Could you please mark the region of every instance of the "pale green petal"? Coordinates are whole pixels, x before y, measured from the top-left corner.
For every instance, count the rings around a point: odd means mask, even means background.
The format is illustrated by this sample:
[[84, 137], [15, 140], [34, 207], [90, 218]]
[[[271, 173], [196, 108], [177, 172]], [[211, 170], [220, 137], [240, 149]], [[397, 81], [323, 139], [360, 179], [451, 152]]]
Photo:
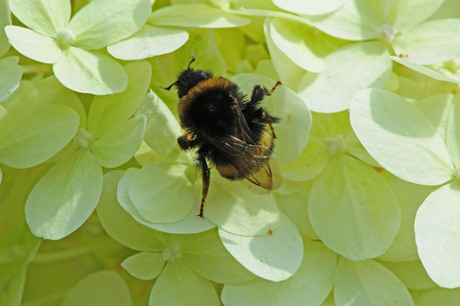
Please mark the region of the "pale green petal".
[[323, 242], [330, 248], [341, 255], [353, 260], [361, 260], [382, 255], [390, 246], [400, 227], [401, 214], [397, 199], [393, 192], [383, 179], [374, 169], [360, 161], [346, 155], [342, 155], [332, 159], [324, 171], [314, 182], [310, 193], [308, 209], [310, 220], [313, 228]]
[[324, 66], [324, 56], [328, 54], [328, 49], [323, 45], [320, 44], [320, 36], [315, 34], [314, 29], [303, 24], [281, 19], [273, 19], [270, 23], [270, 28], [271, 38], [277, 47], [293, 61], [297, 65], [303, 69], [311, 72], [318, 73], [322, 71]]
[[346, 0], [333, 0], [311, 1], [301, 1], [279, 0], [274, 0], [273, 3], [279, 7], [283, 9], [294, 13], [308, 15], [320, 15], [324, 14], [329, 13], [339, 8]]
[[216, 225], [204, 219], [198, 217], [200, 203], [199, 198], [199, 191], [197, 187], [194, 192], [196, 199], [195, 205], [187, 216], [183, 219], [177, 222], [169, 223], [154, 223], [147, 220], [138, 212], [129, 196], [128, 191], [129, 185], [133, 179], [134, 175], [138, 170], [136, 169], [128, 169], [123, 177], [120, 181], [117, 193], [118, 200], [121, 206], [138, 222], [146, 226], [163, 232], [175, 234], [190, 234], [203, 232], [215, 227]]
[[53, 66], [53, 70], [57, 78], [62, 84], [68, 88], [78, 92], [98, 95], [102, 95], [116, 93], [124, 91], [127, 86], [128, 80], [126, 72], [120, 64], [111, 58], [101, 53], [91, 52], [81, 49], [73, 47], [69, 47], [68, 49], [62, 52], [62, 56]]
[[2, 108], [2, 112], [0, 117], [2, 125], [0, 129], [0, 139], [7, 136], [12, 128], [19, 124], [17, 122], [18, 118], [26, 120], [32, 117], [39, 106], [39, 99], [37, 87], [31, 82], [27, 80], [23, 80], [19, 83], [19, 87], [14, 91], [12, 95], [1, 104]]
[[328, 55], [325, 59], [325, 66], [323, 71], [318, 75], [306, 75], [299, 87], [298, 93], [305, 101], [312, 111], [329, 113], [342, 111], [348, 109], [352, 98], [359, 90], [371, 87], [383, 87], [389, 78], [392, 67], [392, 63], [387, 50], [381, 42], [365, 42], [348, 45], [336, 50]]
[[404, 59], [395, 56], [391, 56], [391, 59], [396, 62], [409, 68], [420, 73], [428, 76], [436, 80], [449, 82], [454, 83], [460, 83], [460, 79], [456, 79], [424, 66], [404, 60], [405, 58], [407, 57], [403, 56]]
[[308, 192], [310, 191], [311, 185], [313, 182], [313, 180], [306, 181], [302, 182], [293, 181], [285, 179], [280, 187], [280, 189], [278, 189], [273, 193], [275, 194], [288, 195], [303, 191]]
[[210, 221], [205, 219], [204, 220], [199, 217], [198, 218], [200, 203], [197, 199], [196, 204], [187, 216], [183, 219], [177, 222], [167, 223], [155, 223], [147, 222], [144, 220], [137, 220], [145, 225], [162, 232], [173, 234], [192, 234], [204, 232], [216, 227], [216, 225]]
[[271, 28], [270, 24], [270, 20], [267, 18], [264, 23], [264, 31], [266, 42], [272, 61], [274, 67], [276, 71], [284, 85], [292, 89], [296, 89], [298, 86], [300, 81], [305, 73], [305, 70], [301, 68], [297, 65], [284, 53], [280, 50], [274, 42], [272, 38]]
[[[279, 208], [296, 226], [299, 232], [304, 238], [311, 239], [319, 240], [319, 238], [312, 228], [308, 214], [308, 198], [312, 183], [312, 180], [307, 182], [302, 182], [302, 187], [299, 191], [288, 194], [279, 194], [275, 191], [274, 195]], [[287, 184], [292, 183], [284, 181], [283, 183], [283, 187]]]
[[282, 173], [285, 178], [296, 181], [303, 181], [315, 178], [317, 176], [321, 173], [326, 166], [329, 159], [329, 149], [325, 141], [314, 135], [310, 135], [309, 138], [308, 143], [305, 149], [297, 159], [290, 163], [282, 167]]
[[49, 77], [42, 80], [36, 84], [39, 92], [39, 103], [45, 105], [63, 105], [73, 109], [79, 114], [80, 120], [80, 127], [82, 128], [86, 126], [86, 111], [82, 103], [78, 97], [76, 93], [63, 86], [56, 78], [54, 75]]
[[110, 134], [109, 134], [102, 138], [96, 139], [90, 147], [96, 161], [102, 166], [106, 168], [114, 168], [123, 164], [133, 157], [140, 145], [143, 139], [145, 129], [146, 119], [143, 115], [137, 116], [129, 120], [117, 130]]
[[183, 165], [164, 162], [154, 162], [144, 167], [138, 172], [134, 176], [128, 187], [128, 193], [130, 198], [134, 204], [135, 208], [144, 219], [154, 223], [170, 223], [179, 221], [185, 218], [190, 212], [195, 203], [199, 201], [197, 195], [195, 186], [186, 178], [186, 172], [188, 167]]
[[[398, 75], [398, 81], [399, 85], [397, 89], [393, 91], [393, 92], [410, 101], [418, 100], [426, 98], [430, 95], [429, 91], [425, 85], [419, 81], [404, 76]], [[385, 90], [392, 91], [387, 89]]]
[[[76, 132], [79, 124], [79, 119], [77, 113], [68, 107], [57, 105], [44, 106], [36, 110], [32, 116], [28, 116], [27, 112], [21, 113], [20, 111], [22, 107], [30, 107], [33, 112], [34, 108], [28, 105], [34, 104], [27, 100], [21, 100], [18, 111], [12, 111], [3, 117], [0, 123], [0, 160], [7, 165], [18, 168], [28, 168], [39, 164], [47, 160], [59, 151], [72, 139]], [[8, 100], [3, 103], [8, 103]]]
[[442, 5], [445, 0], [411, 0], [383, 1], [379, 1], [388, 7], [384, 8], [384, 13], [387, 24], [401, 32], [405, 30], [416, 26], [428, 18]]
[[[276, 134], [274, 155], [281, 166], [294, 161], [306, 147], [312, 122], [310, 111], [303, 101], [298, 95], [288, 88], [284, 86], [278, 86], [271, 96], [266, 96], [263, 101], [262, 104], [272, 116], [280, 117], [280, 122], [274, 125], [274, 129]], [[255, 85], [262, 85], [270, 90], [275, 84], [275, 82], [263, 76], [252, 74], [239, 74], [231, 79], [238, 84], [244, 93], [250, 96]]]
[[350, 143], [346, 143], [346, 152], [351, 156], [353, 156], [369, 165], [374, 167], [377, 168], [382, 168], [380, 164], [372, 157], [362, 145], [356, 137], [356, 135], [352, 134], [354, 139], [355, 138], [356, 138], [356, 142]]
[[161, 99], [166, 102], [177, 104], [178, 98], [176, 89], [174, 88], [169, 91], [159, 88], [159, 86], [166, 87], [176, 81], [179, 73], [186, 68], [191, 59], [191, 49], [197, 60], [192, 64], [191, 68], [195, 69], [210, 70], [217, 76], [223, 75], [227, 73], [227, 66], [223, 57], [219, 51], [216, 40], [218, 39], [213, 31], [201, 30], [189, 32], [190, 37], [186, 44], [181, 48], [172, 53], [152, 58], [148, 61], [152, 64], [153, 71], [156, 71], [152, 76], [152, 86]]
[[460, 288], [455, 289], [433, 288], [433, 289], [422, 292], [420, 296], [416, 300], [418, 306], [431, 306], [435, 305], [452, 306], [457, 306], [460, 299]]
[[102, 138], [118, 129], [134, 114], [149, 88], [150, 78], [152, 72], [151, 67], [147, 62], [140, 61], [127, 64], [124, 68], [128, 77], [128, 87], [122, 92], [117, 94], [100, 96], [94, 97], [89, 110], [87, 129], [95, 138]]
[[58, 32], [67, 28], [71, 12], [70, 0], [62, 0], [58, 1], [54, 0], [36, 0], [32, 1], [28, 0], [10, 0], [10, 4], [11, 10], [20, 21], [32, 29], [42, 34], [49, 36], [55, 36]]
[[454, 167], [443, 139], [436, 133], [436, 129], [426, 117], [413, 105], [394, 93], [379, 89], [368, 89], [360, 92], [354, 97], [350, 108], [350, 120], [356, 135], [373, 158], [387, 170], [399, 178], [413, 183], [427, 185], [439, 185], [451, 179], [454, 172]]
[[454, 163], [456, 165], [456, 169], [459, 169], [460, 165], [460, 99], [458, 95], [456, 95], [452, 103], [453, 105], [450, 112], [447, 124], [446, 137], [447, 147]]
[[195, 273], [184, 263], [180, 260], [176, 260], [168, 263], [155, 283], [151, 292], [148, 306], [179, 305], [221, 306], [220, 301], [214, 288], [209, 281], [199, 276]]
[[271, 230], [263, 236], [256, 237], [246, 236], [242, 236], [230, 233], [222, 229], [219, 229], [219, 235], [224, 246], [237, 261], [250, 271], [260, 277], [267, 280], [278, 282], [288, 279], [297, 272], [302, 262], [303, 256], [303, 241], [294, 224], [283, 214], [280, 215], [281, 222], [278, 229]]
[[395, 37], [392, 45], [396, 55], [403, 57], [407, 61], [417, 64], [426, 65], [439, 63], [453, 59], [460, 56], [460, 37], [458, 34], [460, 31], [460, 19], [442, 19], [440, 20], [433, 20], [422, 24]]
[[434, 14], [430, 16], [430, 19], [434, 19], [453, 18], [459, 18], [460, 16], [459, 11], [460, 13], [460, 2], [459, 2], [455, 0], [445, 0], [443, 4]]
[[[431, 122], [436, 129], [436, 133], [443, 139], [448, 143], [449, 140], [447, 137], [448, 129], [449, 119], [452, 113], [454, 103], [456, 96], [451, 94], [439, 94], [441, 95], [431, 96], [422, 100], [416, 101], [415, 105]], [[449, 145], [450, 144], [446, 144], [449, 151], [450, 150]], [[452, 152], [449, 153], [453, 156]]]
[[[458, 66], [460, 63], [460, 57], [438, 64], [430, 65], [428, 67], [440, 73], [441, 75], [446, 76], [454, 80], [457, 80], [456, 85], [460, 83], [460, 71], [458, 70]], [[454, 93], [456, 91], [448, 88], [455, 88], [455, 85], [439, 83], [433, 88], [440, 93], [447, 91]]]
[[383, 262], [381, 263], [391, 271], [405, 284], [408, 289], [415, 290], [422, 290], [432, 288], [436, 286], [436, 285], [429, 277], [427, 273], [419, 259], [414, 261], [393, 263], [389, 262]]
[[153, 151], [163, 157], [173, 159], [180, 153], [180, 148], [177, 143], [177, 139], [181, 133], [181, 129], [179, 124], [170, 110], [158, 96], [151, 90], [141, 102], [138, 110], [139, 114], [146, 116], [147, 120], [145, 135], [145, 141]]
[[225, 285], [221, 297], [224, 304], [230, 306], [234, 305], [241, 306], [245, 305], [249, 306], [256, 305], [274, 306], [285, 305], [301, 305], [310, 306], [320, 305], [326, 298], [332, 289], [337, 262], [337, 255], [318, 242], [305, 242], [304, 257], [303, 261], [297, 273], [287, 280], [282, 282], [276, 283], [261, 279], [257, 279], [250, 282], [236, 285]]
[[124, 269], [133, 276], [139, 279], [144, 280], [151, 280], [157, 277], [160, 273], [165, 263], [162, 253], [140, 252], [142, 253], [137, 253], [125, 259], [121, 264]]
[[364, 261], [351, 261], [342, 257], [339, 261], [335, 278], [334, 289], [334, 298], [336, 305], [393, 305], [415, 305], [407, 289], [404, 285], [398, 278], [382, 265], [372, 260]]
[[[236, 235], [246, 235], [250, 236], [257, 235], [266, 235], [270, 229], [275, 230], [279, 225], [279, 210], [273, 195], [261, 195], [253, 193], [241, 183], [228, 181], [215, 172], [211, 172], [211, 179], [209, 193], [204, 208], [204, 216], [215, 224], [220, 228]], [[199, 199], [194, 200], [199, 202]]]
[[334, 295], [330, 294], [321, 305], [322, 306], [336, 306], [336, 304], [334, 302], [333, 296]]
[[[454, 93], [458, 90], [458, 85], [450, 82], [440, 82], [426, 75], [417, 72], [402, 65], [394, 65], [394, 70], [396, 73], [399, 80], [399, 86], [391, 90], [411, 101], [424, 99], [437, 94]], [[455, 75], [454, 71], [456, 71], [457, 60], [452, 60], [444, 63], [426, 66], [452, 78], [456, 79], [460, 79], [460, 75]], [[459, 64], [460, 62], [460, 58], [458, 58]]]
[[[253, 17], [253, 21], [250, 25], [240, 28], [249, 38], [255, 41], [262, 43], [265, 41], [263, 32], [261, 27], [262, 23], [267, 23], [268, 20], [274, 18], [279, 18], [291, 20], [300, 22], [309, 26], [314, 26], [312, 22], [307, 19], [302, 17], [296, 16], [287, 12], [280, 11], [275, 5], [268, 1], [262, 2], [257, 3], [258, 8], [248, 8], [246, 3], [242, 3], [240, 8], [238, 10], [234, 10], [235, 13], [244, 16]], [[260, 8], [266, 4], [269, 4], [270, 8], [264, 9]]]
[[223, 28], [244, 26], [250, 23], [250, 19], [238, 16], [228, 13], [225, 11], [211, 6], [199, 4], [179, 4], [165, 7], [156, 10], [152, 13], [149, 19], [149, 24], [167, 26], [191, 27], [214, 28]]
[[327, 141], [340, 135], [345, 142], [349, 136], [347, 135], [353, 132], [350, 123], [348, 110], [336, 113], [312, 113], [313, 117], [312, 134], [317, 136], [330, 145]]
[[151, 26], [153, 25], [146, 24], [134, 35], [126, 39], [112, 45], [108, 46], [108, 51], [113, 57], [124, 60], [138, 60], [173, 52], [185, 44], [189, 37], [189, 35], [185, 30], [179, 29]]
[[[11, 24], [11, 16], [9, 6], [9, 0], [1, 0], [0, 3], [0, 29], [4, 29], [5, 26]], [[9, 43], [5, 32], [4, 31], [0, 31], [0, 57], [4, 55], [7, 51], [9, 48]]]
[[72, 233], [82, 225], [94, 210], [101, 194], [103, 177], [101, 168], [95, 161], [89, 151], [81, 150], [54, 165], [41, 179], [34, 187], [28, 197], [25, 208], [26, 218], [32, 233], [36, 236], [54, 240], [60, 239]]
[[414, 228], [418, 252], [421, 260], [429, 275], [438, 285], [447, 288], [454, 288], [460, 286], [460, 267], [458, 264], [460, 257], [460, 187], [456, 181], [440, 188], [429, 195], [419, 209], [416, 216]]
[[100, 222], [108, 235], [118, 242], [132, 249], [140, 251], [162, 251], [165, 247], [161, 240], [162, 234], [137, 222], [119, 205], [117, 198], [117, 186], [125, 171], [117, 170], [108, 173], [104, 175], [103, 187], [101, 196], [96, 210]]
[[100, 0], [96, 1], [92, 1], [79, 10], [73, 17], [70, 22], [69, 28], [76, 37], [74, 45], [89, 50], [99, 49], [113, 43], [130, 36], [140, 29], [144, 24], [150, 15], [151, 9], [151, 4], [149, 0]]
[[90, 274], [84, 278], [74, 287], [66, 295], [61, 305], [64, 306], [76, 306], [80, 305], [97, 306], [103, 305], [122, 306], [131, 306], [132, 304], [129, 288], [121, 276], [119, 276], [115, 271], [101, 271]]
[[382, 35], [380, 31], [383, 24], [381, 13], [374, 2], [375, 1], [361, 0], [354, 0], [352, 1], [347, 1], [337, 10], [333, 13], [317, 17], [309, 17], [318, 29], [332, 36], [347, 40], [366, 40], [378, 38]]
[[[317, 113], [313, 113], [313, 122], [311, 134], [307, 146], [301, 156], [292, 163], [282, 167], [283, 171], [283, 176], [291, 180], [307, 180], [315, 177], [321, 173], [327, 164], [330, 157], [338, 152], [346, 152], [352, 155], [357, 153], [357, 149], [362, 148], [358, 140], [352, 131], [349, 120], [349, 113], [346, 111], [342, 112], [329, 114]], [[364, 154], [360, 154], [360, 157], [367, 156]]]
[[205, 278], [217, 283], [228, 284], [242, 283], [256, 278], [256, 276], [248, 271], [236, 261], [224, 247], [220, 240], [216, 230], [214, 230], [194, 235], [187, 235], [181, 242], [181, 252], [183, 261], [194, 271]]
[[415, 242], [414, 223], [416, 214], [419, 207], [430, 193], [435, 190], [435, 187], [412, 184], [399, 179], [389, 173], [390, 172], [385, 171], [380, 173], [382, 176], [390, 186], [398, 198], [401, 210], [401, 227], [391, 246], [379, 259], [387, 261], [405, 261], [418, 259], [417, 250]]
[[61, 55], [61, 50], [54, 39], [35, 32], [31, 30], [21, 27], [11, 25], [5, 27], [5, 32], [11, 45], [20, 53], [36, 61], [51, 64], [57, 62]]
[[257, 0], [249, 0], [251, 1], [245, 0], [233, 0], [231, 1], [236, 7], [240, 8], [255, 9], [271, 10], [275, 10], [279, 9], [271, 2], [273, 1]]
[[19, 57], [15, 56], [0, 58], [0, 102], [5, 100], [19, 87], [19, 83], [21, 79], [23, 72], [22, 68], [18, 65]]
[[[390, 77], [388, 81], [383, 88], [383, 89], [391, 91], [397, 91], [400, 85], [400, 82], [398, 74], [394, 71], [392, 71]], [[398, 67], [398, 65], [394, 65], [393, 67]], [[393, 58], [391, 55], [390, 57], [393, 59]]]

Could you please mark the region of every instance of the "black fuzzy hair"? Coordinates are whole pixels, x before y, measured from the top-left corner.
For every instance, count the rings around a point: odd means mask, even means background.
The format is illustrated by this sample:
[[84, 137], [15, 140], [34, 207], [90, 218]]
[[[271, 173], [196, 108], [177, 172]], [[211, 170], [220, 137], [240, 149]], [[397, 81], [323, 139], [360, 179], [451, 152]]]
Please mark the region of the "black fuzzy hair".
[[182, 72], [178, 77], [178, 78], [174, 85], [178, 88], [178, 97], [181, 98], [184, 96], [194, 87], [200, 82], [213, 77], [212, 73], [202, 70], [187, 69]]

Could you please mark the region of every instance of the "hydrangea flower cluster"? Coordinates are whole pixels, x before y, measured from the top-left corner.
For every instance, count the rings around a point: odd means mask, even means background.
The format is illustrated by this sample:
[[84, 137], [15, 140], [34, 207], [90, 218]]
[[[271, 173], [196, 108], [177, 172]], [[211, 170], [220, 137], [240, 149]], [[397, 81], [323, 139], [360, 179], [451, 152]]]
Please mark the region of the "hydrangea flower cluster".
[[[322, 1], [262, 0], [0, 0], [0, 305], [430, 305], [457, 305], [460, 297], [460, 6], [458, 0], [326, 0]], [[203, 219], [198, 217], [201, 195], [201, 177], [194, 164], [194, 152], [183, 152], [176, 141], [183, 133], [177, 118], [177, 93], [160, 88], [172, 84], [190, 60], [192, 50], [197, 59], [192, 66], [232, 80], [248, 96], [257, 83], [271, 89], [278, 80], [283, 84], [261, 102], [280, 122], [273, 125], [277, 136], [272, 161], [275, 174], [282, 181], [279, 189], [261, 194], [247, 181], [228, 181], [211, 168], [211, 182]]]

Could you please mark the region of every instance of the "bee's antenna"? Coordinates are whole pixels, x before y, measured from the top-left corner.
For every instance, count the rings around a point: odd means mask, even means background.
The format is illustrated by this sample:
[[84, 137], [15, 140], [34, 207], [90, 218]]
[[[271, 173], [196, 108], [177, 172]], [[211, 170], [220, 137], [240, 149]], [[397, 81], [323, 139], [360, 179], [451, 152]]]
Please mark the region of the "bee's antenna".
[[169, 91], [172, 87], [173, 86], [177, 83], [177, 81], [175, 82], [170, 85], [166, 87], [162, 86], [158, 86], [161, 88]]
[[191, 50], [191, 54], [192, 58], [187, 67], [187, 70], [190, 69], [191, 64], [196, 60], [196, 59], [193, 53], [193, 50]]
[[[187, 67], [187, 70], [189, 70], [191, 65], [196, 59], [194, 55], [194, 54], [193, 50], [190, 50], [192, 58]], [[161, 88], [169, 91], [172, 87], [173, 86], [177, 83], [177, 81], [173, 83], [167, 87], [159, 86]]]

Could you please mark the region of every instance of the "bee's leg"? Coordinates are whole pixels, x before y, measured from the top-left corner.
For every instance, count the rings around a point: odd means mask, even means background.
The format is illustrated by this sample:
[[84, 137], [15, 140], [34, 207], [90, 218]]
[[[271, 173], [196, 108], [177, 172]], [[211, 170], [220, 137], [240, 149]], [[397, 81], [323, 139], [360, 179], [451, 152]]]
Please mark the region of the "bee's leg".
[[193, 135], [189, 133], [182, 135], [177, 140], [178, 143], [181, 148], [181, 149], [186, 150], [191, 149], [194, 145], [193, 139]]
[[277, 137], [275, 133], [273, 126], [274, 123], [278, 122], [278, 118], [275, 118], [267, 114], [266, 111], [263, 111], [262, 114], [261, 122], [268, 124], [270, 128], [272, 135], [273, 139], [276, 139]]
[[253, 105], [254, 105], [263, 100], [263, 99], [266, 95], [270, 96], [278, 86], [282, 84], [280, 81], [277, 81], [276, 83], [271, 90], [269, 90], [263, 86], [262, 85], [258, 85], [254, 86], [250, 102], [249, 103]]
[[202, 174], [202, 196], [200, 208], [200, 211], [198, 215], [200, 218], [204, 218], [203, 214], [204, 210], [204, 204], [208, 193], [210, 181], [210, 171], [206, 161], [205, 157], [201, 156], [199, 156], [198, 161], [198, 166], [201, 170]]
[[[261, 85], [256, 85], [253, 90], [250, 102], [249, 103], [252, 107], [256, 107], [259, 102], [263, 100], [263, 99], [266, 95], [270, 96], [277, 87], [278, 86], [282, 84], [280, 81], [277, 81], [271, 90], [269, 90], [263, 86]], [[279, 119], [270, 115], [262, 108], [261, 110], [260, 117], [260, 122], [263, 123], [268, 124], [271, 130], [273, 138], [277, 138], [273, 127], [273, 124], [278, 122], [280, 120]]]
[[278, 138], [277, 137], [275, 133], [275, 129], [274, 131], [273, 124], [275, 122], [271, 121], [269, 122], [267, 122], [270, 128], [272, 134], [272, 138], [274, 139]]
[[270, 128], [272, 135], [273, 139], [276, 139], [277, 137], [275, 133], [275, 131], [273, 127], [273, 124], [279, 122], [279, 118], [275, 117], [272, 116], [267, 113], [265, 109], [262, 109], [260, 117], [260, 122], [263, 123], [268, 124]]
[[255, 106], [261, 101], [262, 101], [265, 96], [271, 94], [270, 91], [263, 86], [261, 85], [258, 85], [254, 86], [251, 98], [249, 102], [249, 103], [251, 106]]
[[270, 94], [272, 94], [276, 88], [280, 85], [282, 85], [281, 81], [277, 81], [270, 91]]

